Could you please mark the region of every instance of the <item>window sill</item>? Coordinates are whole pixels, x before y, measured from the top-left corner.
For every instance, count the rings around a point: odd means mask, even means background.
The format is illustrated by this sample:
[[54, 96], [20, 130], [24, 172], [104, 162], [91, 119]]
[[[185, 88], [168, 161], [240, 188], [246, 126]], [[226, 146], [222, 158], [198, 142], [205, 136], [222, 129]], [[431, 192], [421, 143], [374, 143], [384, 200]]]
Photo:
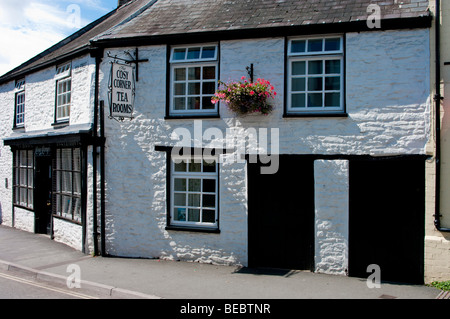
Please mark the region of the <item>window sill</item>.
[[68, 218], [55, 214], [52, 214], [53, 217], [57, 219], [63, 220], [68, 222], [71, 223], [78, 225], [82, 225], [81, 221], [78, 221]]
[[171, 225], [173, 226], [166, 226], [165, 230], [178, 231], [195, 232], [210, 233], [214, 233], [218, 234], [220, 233], [220, 229], [216, 228], [209, 228], [185, 226], [175, 226]]
[[32, 212], [34, 212], [34, 209], [29, 207], [24, 206], [19, 204], [13, 204], [14, 209], [15, 208], [18, 208], [26, 210]]
[[16, 125], [18, 126], [13, 126], [12, 130], [18, 130], [16, 131], [25, 130], [25, 125]]
[[62, 127], [64, 127], [69, 125], [69, 120], [64, 120], [62, 121], [58, 121], [51, 124], [52, 126], [57, 128]]
[[340, 117], [344, 118], [348, 117], [348, 113], [344, 112], [328, 113], [308, 113], [304, 112], [306, 113], [287, 113], [283, 114], [283, 118], [291, 118], [318, 117]]
[[220, 119], [220, 115], [218, 114], [206, 115], [202, 115], [198, 114], [200, 115], [169, 115], [164, 117], [165, 120], [171, 120], [196, 119]]

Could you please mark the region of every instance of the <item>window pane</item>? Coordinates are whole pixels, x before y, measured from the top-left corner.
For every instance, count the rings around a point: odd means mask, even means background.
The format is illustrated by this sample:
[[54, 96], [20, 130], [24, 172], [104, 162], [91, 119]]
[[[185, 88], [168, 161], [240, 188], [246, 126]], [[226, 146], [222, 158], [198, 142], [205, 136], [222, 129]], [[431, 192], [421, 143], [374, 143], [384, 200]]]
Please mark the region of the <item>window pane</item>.
[[325, 73], [328, 74], [340, 74], [341, 72], [341, 61], [339, 60], [326, 60], [325, 63]]
[[216, 181], [211, 179], [204, 179], [203, 182], [203, 192], [208, 192], [215, 193], [216, 189]]
[[305, 75], [306, 73], [306, 65], [305, 61], [300, 61], [296, 62], [293, 62], [292, 65], [292, 75]]
[[207, 97], [203, 97], [202, 100], [202, 109], [215, 109], [215, 105], [211, 102], [211, 96]]
[[73, 201], [74, 205], [73, 210], [73, 219], [77, 221], [81, 220], [81, 199], [79, 198], [74, 198]]
[[323, 72], [323, 61], [319, 60], [320, 61], [309, 61], [308, 64], [308, 74], [322, 74]]
[[305, 101], [306, 97], [305, 94], [292, 94], [292, 96], [291, 107], [296, 108], [301, 107], [305, 107]]
[[186, 84], [184, 83], [175, 83], [175, 87], [174, 94], [177, 95], [185, 95], [186, 93]]
[[215, 66], [210, 66], [208, 67], [204, 67], [203, 70], [203, 79], [206, 80], [212, 80], [216, 78]]
[[203, 195], [203, 199], [202, 206], [204, 207], [208, 207], [215, 208], [215, 195]]
[[216, 161], [207, 160], [203, 160], [203, 171], [206, 172], [216, 172]]
[[200, 222], [200, 209], [188, 209], [188, 221], [193, 222]]
[[175, 191], [186, 191], [186, 179], [182, 179], [176, 178], [174, 182], [174, 187]]
[[295, 78], [293, 79], [292, 80], [292, 91], [305, 91], [305, 78]]
[[322, 107], [322, 93], [315, 93], [313, 94], [308, 94], [308, 107]]
[[202, 51], [202, 59], [211, 59], [215, 57], [215, 55], [216, 47], [204, 47]]
[[188, 80], [200, 80], [201, 68], [199, 67], [188, 68]]
[[215, 211], [216, 210], [203, 210], [202, 215], [202, 221], [206, 223], [214, 223], [216, 222]]
[[215, 92], [216, 87], [215, 82], [204, 82], [203, 85], [202, 94], [208, 94], [213, 95]]
[[185, 81], [186, 79], [186, 69], [184, 68], [177, 68], [174, 70], [175, 76], [175, 81]]
[[309, 78], [308, 81], [308, 91], [321, 91], [323, 86], [322, 84], [323, 78], [321, 77], [317, 77], [315, 78]]
[[175, 98], [174, 101], [174, 109], [177, 110], [185, 110], [186, 108], [186, 98], [182, 97], [183, 98]]
[[195, 207], [200, 207], [200, 194], [189, 194], [188, 197], [188, 206]]
[[340, 77], [326, 77], [325, 80], [325, 90], [340, 90]]
[[189, 172], [201, 172], [201, 162], [196, 162], [195, 160], [191, 160], [189, 164]]
[[187, 167], [187, 163], [184, 161], [179, 162], [181, 163], [175, 163], [175, 171], [178, 172], [186, 172]]
[[81, 151], [79, 148], [75, 148], [73, 151], [73, 170], [76, 171], [81, 171]]
[[296, 40], [291, 42], [291, 52], [294, 53], [300, 53], [305, 52], [306, 45], [306, 41], [304, 40]]
[[194, 192], [200, 192], [201, 190], [201, 180], [199, 179], [190, 179], [189, 182], [189, 191]]
[[184, 60], [185, 58], [186, 49], [184, 48], [180, 48], [182, 49], [174, 49], [173, 58], [173, 60]]
[[175, 193], [174, 200], [174, 205], [177, 206], [186, 206], [186, 194], [184, 193]]
[[187, 101], [188, 103], [187, 108], [190, 110], [196, 110], [200, 109], [200, 97], [189, 97]]
[[200, 49], [199, 47], [197, 48], [189, 48], [188, 50], [187, 59], [190, 60], [195, 59], [199, 59], [200, 55]]
[[316, 39], [312, 40], [309, 40], [308, 43], [308, 52], [318, 52], [323, 51], [323, 40], [321, 39]]
[[174, 219], [177, 221], [186, 221], [186, 208], [174, 208]]
[[191, 95], [199, 95], [200, 93], [200, 82], [195, 82], [197, 83], [189, 83], [188, 86], [188, 94]]
[[340, 38], [334, 38], [330, 39], [325, 39], [325, 51], [339, 51], [340, 49], [340, 45], [341, 41]]
[[326, 93], [325, 96], [325, 106], [330, 107], [340, 107], [341, 102], [340, 99], [340, 93]]

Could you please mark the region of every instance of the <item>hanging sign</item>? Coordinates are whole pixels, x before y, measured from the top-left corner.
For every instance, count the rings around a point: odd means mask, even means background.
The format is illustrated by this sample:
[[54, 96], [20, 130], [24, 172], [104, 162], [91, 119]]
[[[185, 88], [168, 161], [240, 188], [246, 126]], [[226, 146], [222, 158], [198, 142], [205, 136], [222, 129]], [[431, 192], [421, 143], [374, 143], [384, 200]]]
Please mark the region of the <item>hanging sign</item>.
[[110, 88], [111, 86], [110, 105], [111, 117], [121, 119], [128, 118], [133, 119], [134, 102], [135, 88], [134, 73], [133, 66], [116, 63], [112, 63], [111, 74], [111, 79]]

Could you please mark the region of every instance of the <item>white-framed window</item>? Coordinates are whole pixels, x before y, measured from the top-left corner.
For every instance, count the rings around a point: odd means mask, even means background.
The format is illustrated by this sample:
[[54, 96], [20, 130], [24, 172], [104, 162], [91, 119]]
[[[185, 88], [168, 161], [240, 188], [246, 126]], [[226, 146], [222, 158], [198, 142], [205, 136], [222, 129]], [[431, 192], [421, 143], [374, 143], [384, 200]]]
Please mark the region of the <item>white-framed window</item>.
[[287, 85], [288, 89], [287, 104], [287, 114], [316, 113], [339, 113], [344, 112], [344, 57], [343, 36], [327, 36], [325, 37], [314, 37], [290, 39], [288, 45], [288, 64]]
[[216, 90], [218, 81], [218, 45], [198, 45], [178, 47], [172, 47], [170, 55], [170, 115], [181, 116], [186, 115], [190, 116], [201, 115], [217, 115], [218, 111], [216, 104], [211, 103], [211, 99]]
[[171, 166], [171, 185], [170, 226], [179, 226], [201, 228], [218, 229], [218, 169], [217, 158], [213, 157], [205, 157], [201, 158], [189, 157], [172, 157]]
[[55, 75], [56, 83], [56, 105], [55, 118], [56, 122], [68, 121], [70, 116], [71, 98], [71, 90], [72, 86], [71, 73], [71, 63], [68, 63], [57, 67], [56, 76]]
[[25, 123], [25, 79], [21, 79], [21, 80], [16, 81], [15, 90], [15, 114], [14, 127], [23, 127]]

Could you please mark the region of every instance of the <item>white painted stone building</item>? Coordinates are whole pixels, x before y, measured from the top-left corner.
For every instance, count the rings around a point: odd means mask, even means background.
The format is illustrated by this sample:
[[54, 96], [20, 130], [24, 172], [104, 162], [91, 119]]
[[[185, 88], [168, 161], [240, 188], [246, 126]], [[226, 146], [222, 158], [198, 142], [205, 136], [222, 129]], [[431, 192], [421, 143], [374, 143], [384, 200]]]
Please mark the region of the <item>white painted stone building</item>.
[[[426, 211], [428, 160], [433, 154], [428, 152], [431, 135], [430, 65], [429, 28], [432, 20], [427, 11], [427, 1], [398, 4], [378, 3], [382, 13], [380, 28], [369, 28], [367, 8], [344, 3], [331, 12], [323, 3], [308, 7], [308, 1], [259, 1], [235, 2], [224, 9], [225, 1], [132, 1], [120, 8], [132, 15], [121, 23], [90, 36], [90, 54], [72, 60], [72, 100], [69, 125], [62, 128], [60, 136], [69, 133], [81, 137], [70, 150], [80, 148], [84, 157], [80, 189], [84, 213], [68, 227], [61, 226], [68, 219], [58, 215], [56, 198], [67, 194], [58, 191], [56, 174], [60, 168], [53, 161], [52, 215], [52, 234], [56, 239], [88, 252], [100, 252], [105, 255], [166, 259], [257, 267], [296, 268], [343, 275], [365, 276], [369, 264], [379, 264], [385, 279], [420, 283], [424, 277], [424, 218]], [[58, 130], [46, 119], [55, 116], [54, 85], [57, 68], [52, 67], [25, 75], [26, 109], [25, 131], [2, 127], [6, 147], [2, 146], [1, 173], [9, 186], [1, 189], [2, 223], [32, 231], [38, 213], [11, 200], [14, 187], [11, 148], [19, 150], [32, 143], [35, 161], [50, 143], [55, 161], [61, 148], [59, 140], [37, 145], [33, 142], [44, 129], [47, 138]], [[223, 103], [210, 103], [218, 81], [235, 81], [247, 75], [247, 69], [253, 70], [253, 79], [267, 79], [277, 92], [270, 115], [252, 114], [238, 117]], [[110, 117], [112, 64], [128, 64], [134, 67], [135, 88], [133, 118], [116, 121]], [[15, 103], [14, 81], [2, 81], [0, 97], [2, 108], [10, 110]], [[45, 90], [50, 100], [34, 108], [33, 100], [43, 100]], [[14, 123], [12, 112], [2, 112], [6, 123]], [[397, 267], [406, 262], [409, 270], [400, 272]], [[255, 163], [251, 154], [266, 155]], [[47, 88], [34, 94], [33, 85]], [[131, 96], [122, 96], [122, 102], [129, 103]], [[270, 174], [260, 174], [266, 169], [276, 169]], [[85, 108], [77, 114], [77, 105]]]

